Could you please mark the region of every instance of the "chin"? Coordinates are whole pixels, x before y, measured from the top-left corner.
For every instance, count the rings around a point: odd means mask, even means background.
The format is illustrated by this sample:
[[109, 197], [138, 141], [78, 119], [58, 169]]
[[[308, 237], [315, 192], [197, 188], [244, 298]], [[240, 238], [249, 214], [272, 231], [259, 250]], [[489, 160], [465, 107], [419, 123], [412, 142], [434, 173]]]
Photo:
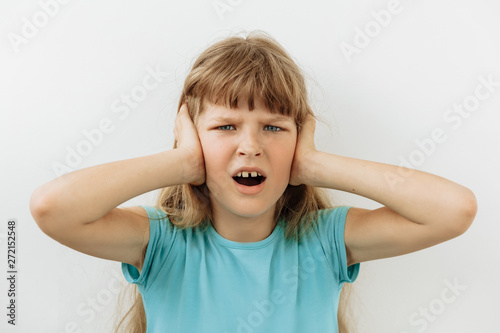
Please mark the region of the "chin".
[[240, 217], [250, 219], [259, 217], [270, 213], [270, 210], [274, 215], [275, 206], [276, 208], [276, 203], [270, 206], [268, 201], [266, 202], [249, 202], [249, 200], [242, 200], [238, 202], [233, 202], [224, 207], [233, 214]]

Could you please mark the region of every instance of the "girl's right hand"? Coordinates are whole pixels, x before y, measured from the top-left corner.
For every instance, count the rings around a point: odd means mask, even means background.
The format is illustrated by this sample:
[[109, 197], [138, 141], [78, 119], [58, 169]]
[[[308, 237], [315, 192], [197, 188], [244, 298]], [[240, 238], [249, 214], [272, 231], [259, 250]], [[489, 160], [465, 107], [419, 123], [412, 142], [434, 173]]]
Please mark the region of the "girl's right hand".
[[184, 183], [188, 183], [194, 185], [202, 185], [205, 181], [205, 168], [203, 152], [202, 148], [196, 128], [190, 116], [189, 116], [187, 104], [183, 104], [178, 113], [176, 119], [174, 131], [177, 144], [177, 149], [181, 150], [185, 153], [183, 157], [182, 164], [184, 179]]

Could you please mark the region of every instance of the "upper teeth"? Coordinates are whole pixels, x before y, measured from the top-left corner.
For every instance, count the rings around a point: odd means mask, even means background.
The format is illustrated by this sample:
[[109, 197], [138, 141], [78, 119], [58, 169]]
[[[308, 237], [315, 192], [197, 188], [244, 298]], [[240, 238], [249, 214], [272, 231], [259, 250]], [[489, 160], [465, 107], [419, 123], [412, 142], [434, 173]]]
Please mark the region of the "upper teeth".
[[235, 176], [238, 177], [246, 177], [244, 178], [252, 177], [263, 176], [259, 173], [254, 171], [252, 172], [248, 172], [242, 171], [244, 172], [240, 172]]

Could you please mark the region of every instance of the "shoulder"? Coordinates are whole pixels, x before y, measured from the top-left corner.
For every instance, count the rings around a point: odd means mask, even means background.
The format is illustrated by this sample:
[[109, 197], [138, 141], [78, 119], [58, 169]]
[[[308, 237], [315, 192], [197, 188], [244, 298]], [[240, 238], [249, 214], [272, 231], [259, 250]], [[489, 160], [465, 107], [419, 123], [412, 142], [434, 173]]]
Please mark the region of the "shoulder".
[[175, 224], [173, 223], [167, 214], [161, 207], [157, 206], [140, 205], [142, 206], [138, 206], [145, 210], [149, 219], [150, 225], [150, 226], [153, 225], [164, 226], [164, 227], [168, 226], [173, 229], [174, 228], [176, 228]]
[[348, 212], [352, 207], [343, 205], [344, 206], [337, 206], [329, 208], [322, 209], [318, 211], [317, 217], [316, 219], [318, 223], [333, 223], [331, 222], [338, 223], [345, 223]]
[[323, 209], [321, 209], [315, 212], [314, 217], [315, 217], [312, 224], [312, 230], [314, 230], [318, 238], [328, 242], [329, 243], [335, 242], [342, 238], [343, 239], [344, 230], [346, 221], [346, 217], [352, 206], [337, 206]]
[[160, 207], [156, 206], [141, 205], [137, 207], [140, 207], [145, 210], [150, 220], [167, 219], [168, 219], [167, 215]]
[[190, 237], [198, 237], [206, 232], [210, 224], [211, 223], [207, 220], [195, 225], [190, 224], [189, 222], [182, 221], [178, 222], [174, 220], [159, 206], [142, 206], [149, 216], [150, 236], [150, 240], [156, 238], [160, 238], [172, 240], [175, 238], [179, 238], [186, 239]]

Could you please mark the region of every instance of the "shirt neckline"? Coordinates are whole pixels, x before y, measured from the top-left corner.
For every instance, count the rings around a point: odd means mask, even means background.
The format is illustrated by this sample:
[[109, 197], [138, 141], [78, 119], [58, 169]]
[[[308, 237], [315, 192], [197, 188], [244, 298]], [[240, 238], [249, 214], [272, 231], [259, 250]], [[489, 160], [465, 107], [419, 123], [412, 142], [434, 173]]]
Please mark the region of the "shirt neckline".
[[248, 250], [261, 248], [266, 246], [273, 242], [280, 232], [281, 232], [282, 228], [281, 224], [281, 220], [279, 220], [272, 232], [269, 236], [262, 240], [255, 242], [238, 242], [227, 239], [220, 235], [215, 229], [211, 223], [209, 223], [209, 234], [217, 241], [221, 244], [227, 247], [238, 249], [248, 249]]

